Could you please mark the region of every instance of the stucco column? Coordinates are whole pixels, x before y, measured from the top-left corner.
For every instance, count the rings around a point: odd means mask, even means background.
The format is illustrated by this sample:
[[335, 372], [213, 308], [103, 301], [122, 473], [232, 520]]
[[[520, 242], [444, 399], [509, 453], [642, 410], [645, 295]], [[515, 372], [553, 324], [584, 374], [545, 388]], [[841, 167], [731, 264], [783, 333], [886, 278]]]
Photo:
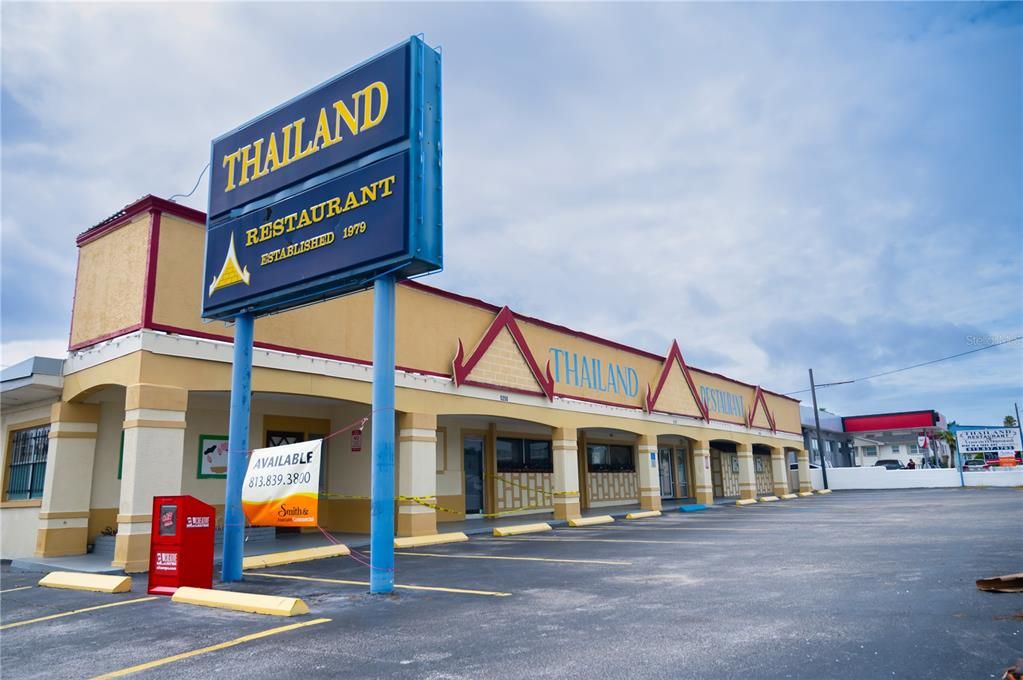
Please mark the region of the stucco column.
[[739, 469], [739, 481], [740, 499], [756, 499], [756, 484], [752, 445], [750, 444], [737, 444], [737, 450]]
[[580, 517], [579, 475], [577, 430], [573, 428], [555, 428], [552, 434], [553, 478], [553, 503], [555, 519], [567, 519]]
[[812, 493], [813, 490], [809, 464], [809, 454], [807, 450], [802, 449], [797, 452], [799, 492], [804, 493], [808, 492]]
[[434, 414], [402, 413], [399, 417], [398, 472], [398, 496], [417, 499], [423, 503], [413, 500], [398, 500], [397, 535], [405, 537], [437, 534], [437, 514], [435, 509], [422, 503], [436, 504], [436, 474], [437, 418]]
[[87, 550], [88, 523], [93, 472], [100, 407], [95, 405], [60, 402], [52, 406], [43, 496], [40, 509], [35, 552], [36, 557], [50, 557], [85, 554]]
[[780, 496], [784, 495], [788, 493], [788, 474], [785, 456], [784, 448], [775, 447], [771, 449], [771, 460], [773, 483], [773, 490], [775, 495]]
[[694, 440], [692, 444], [693, 456], [693, 480], [695, 488], [695, 497], [698, 504], [710, 505], [714, 503], [710, 459], [710, 445], [709, 440]]
[[661, 504], [657, 439], [655, 435], [645, 435], [640, 438], [638, 447], [637, 466], [637, 479], [639, 490], [639, 502], [642, 510], [661, 510]]
[[142, 572], [148, 569], [153, 496], [182, 494], [183, 485], [184, 436], [186, 425], [187, 391], [178, 387], [137, 383], [126, 388], [123, 458], [117, 533], [113, 566], [128, 572]]

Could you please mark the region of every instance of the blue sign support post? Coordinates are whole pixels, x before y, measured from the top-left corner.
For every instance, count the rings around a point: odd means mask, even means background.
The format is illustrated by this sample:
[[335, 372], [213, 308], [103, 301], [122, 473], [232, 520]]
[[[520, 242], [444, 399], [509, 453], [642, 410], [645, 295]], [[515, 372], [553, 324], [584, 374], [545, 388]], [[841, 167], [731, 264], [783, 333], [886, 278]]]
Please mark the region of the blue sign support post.
[[240, 313], [235, 319], [234, 347], [229, 420], [228, 467], [226, 487], [222, 568], [222, 581], [233, 582], [242, 581], [242, 568], [245, 518], [242, 507], [242, 489], [248, 461], [249, 428], [254, 318], [251, 313]]
[[393, 591], [394, 577], [394, 481], [395, 468], [394, 449], [395, 413], [394, 404], [395, 346], [395, 280], [393, 274], [386, 274], [376, 279], [374, 286], [373, 378], [372, 397], [372, 470], [370, 593], [389, 593]]

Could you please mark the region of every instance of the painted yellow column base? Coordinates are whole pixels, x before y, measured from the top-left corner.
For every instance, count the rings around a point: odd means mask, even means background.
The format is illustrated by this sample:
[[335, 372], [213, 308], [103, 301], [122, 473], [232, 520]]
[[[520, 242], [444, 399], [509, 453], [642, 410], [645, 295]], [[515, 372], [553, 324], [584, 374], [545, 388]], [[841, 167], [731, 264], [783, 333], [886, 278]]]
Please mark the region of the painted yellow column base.
[[88, 527], [62, 527], [60, 528], [41, 528], [37, 530], [35, 554], [36, 557], [56, 557], [78, 555], [85, 555], [87, 550]]
[[566, 520], [580, 517], [581, 513], [580, 504], [578, 498], [566, 499], [555, 498], [554, 503], [554, 519], [561, 520]]
[[531, 533], [551, 531], [552, 527], [546, 523], [531, 524], [519, 525], [496, 528], [493, 531], [493, 536], [498, 537], [512, 536]]
[[293, 616], [310, 613], [307, 606], [300, 598], [283, 597], [189, 587], [182, 587], [177, 590], [171, 598], [172, 602], [278, 616]]
[[714, 498], [712, 489], [707, 491], [697, 491], [695, 498], [697, 503], [707, 505], [709, 506], [714, 504]]
[[660, 497], [656, 497], [640, 496], [640, 506], [643, 511], [661, 511], [662, 505]]
[[573, 518], [568, 520], [569, 527], [580, 527], [611, 523], [614, 523], [614, 518], [609, 515], [602, 516], [598, 516], [582, 518]]
[[408, 514], [404, 514], [399, 512], [397, 516], [397, 525], [396, 530], [397, 536], [404, 537], [426, 536], [437, 534], [437, 523], [436, 512]]
[[735, 502], [735, 506], [743, 506], [755, 504], [758, 502], [755, 498], [748, 498], [746, 499], [741, 499]]
[[314, 548], [281, 552], [250, 556], [243, 559], [243, 570], [257, 569], [328, 558], [351, 555], [348, 546], [339, 544]]
[[756, 499], [756, 489], [740, 489], [740, 499], [745, 500]]
[[469, 541], [467, 535], [461, 532], [451, 532], [453, 533], [435, 534], [427, 536], [403, 537], [394, 539], [394, 547], [399, 549], [419, 547], [449, 543]]
[[812, 491], [803, 491], [798, 494], [801, 497], [807, 497], [812, 496], [814, 495]]
[[659, 510], [651, 510], [653, 511], [639, 512], [633, 512], [626, 515], [626, 520], [632, 520], [662, 516], [662, 512]]
[[786, 500], [797, 499], [799, 495], [792, 493], [787, 493], [780, 496], [781, 500]]
[[775, 486], [773, 492], [776, 496], [782, 497], [789, 493], [788, 488], [784, 486]]
[[831, 494], [833, 490], [829, 489], [823, 489], [825, 490], [821, 490], [817, 491], [817, 494], [820, 495]]
[[770, 496], [766, 496], [759, 498], [759, 502], [773, 502], [778, 501], [781, 499], [775, 495]]
[[149, 563], [150, 534], [119, 534], [116, 538], [114, 556], [111, 566], [122, 569], [127, 573], [139, 573], [148, 571]]
[[75, 572], [50, 572], [38, 582], [39, 586], [44, 587], [110, 593], [130, 592], [132, 584], [132, 578], [128, 576], [105, 575]]

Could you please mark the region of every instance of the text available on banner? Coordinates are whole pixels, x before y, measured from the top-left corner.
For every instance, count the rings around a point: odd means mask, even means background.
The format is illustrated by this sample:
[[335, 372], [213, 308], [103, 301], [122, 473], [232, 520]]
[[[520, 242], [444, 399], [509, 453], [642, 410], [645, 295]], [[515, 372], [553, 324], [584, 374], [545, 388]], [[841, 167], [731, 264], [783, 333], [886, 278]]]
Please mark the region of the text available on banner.
[[251, 454], [243, 485], [242, 502], [246, 518], [252, 526], [316, 526], [318, 522], [317, 516], [322, 439], [255, 450]]

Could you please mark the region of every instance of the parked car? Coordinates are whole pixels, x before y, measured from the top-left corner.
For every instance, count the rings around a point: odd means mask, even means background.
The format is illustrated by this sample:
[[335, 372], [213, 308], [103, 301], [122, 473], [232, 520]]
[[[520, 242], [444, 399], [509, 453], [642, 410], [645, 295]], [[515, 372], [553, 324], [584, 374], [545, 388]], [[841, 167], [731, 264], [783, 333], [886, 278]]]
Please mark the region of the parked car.
[[989, 469], [990, 465], [985, 460], [979, 459], [973, 459], [963, 462], [963, 471], [985, 471]]
[[874, 466], [879, 466], [884, 467], [888, 470], [897, 470], [906, 469], [903, 463], [897, 459], [878, 459]]

